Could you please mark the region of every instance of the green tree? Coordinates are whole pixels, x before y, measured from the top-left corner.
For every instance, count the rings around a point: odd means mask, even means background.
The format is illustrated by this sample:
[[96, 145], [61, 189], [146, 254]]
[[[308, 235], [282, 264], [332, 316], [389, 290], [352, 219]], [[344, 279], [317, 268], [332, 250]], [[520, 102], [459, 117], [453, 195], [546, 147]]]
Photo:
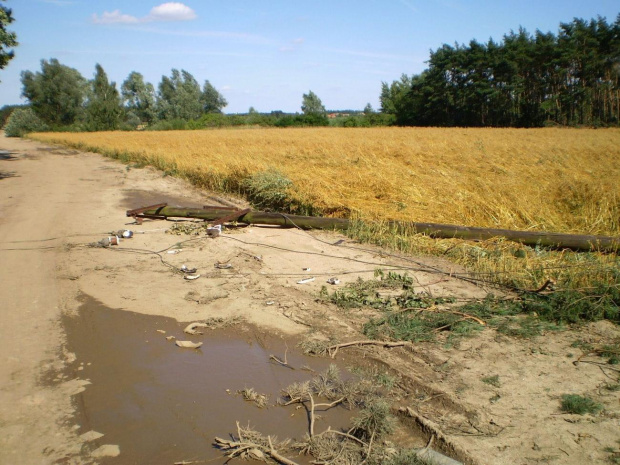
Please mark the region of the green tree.
[[119, 94], [115, 82], [109, 82], [107, 75], [101, 65], [97, 63], [95, 77], [91, 82], [90, 97], [86, 106], [87, 123], [89, 130], [101, 131], [118, 129], [123, 111]]
[[142, 122], [151, 123], [156, 120], [156, 106], [154, 86], [150, 83], [144, 81], [143, 74], [133, 71], [122, 84], [121, 89], [123, 100], [128, 113], [132, 113]]
[[382, 81], [380, 99], [381, 107], [380, 111], [383, 113], [392, 114], [396, 114], [399, 107], [403, 105], [403, 100], [408, 92], [411, 88], [411, 78], [405, 74], [402, 74], [400, 81], [395, 81], [390, 85]]
[[59, 63], [57, 59], [49, 59], [51, 61], [41, 60], [41, 72], [23, 71], [21, 77], [23, 87], [22, 95], [28, 99], [34, 112], [44, 121], [52, 126], [67, 125], [73, 124], [82, 111], [87, 87], [87, 82], [81, 74], [76, 70]]
[[17, 108], [11, 114], [4, 129], [6, 137], [21, 137], [26, 134], [32, 132], [38, 132], [47, 130], [48, 128], [42, 120], [29, 108]]
[[380, 95], [382, 112], [395, 115], [397, 124], [406, 125], [463, 126], [503, 126], [538, 127], [546, 124], [591, 125], [619, 125], [620, 119], [620, 14], [612, 24], [600, 17], [587, 21], [575, 18], [571, 23], [561, 24], [558, 35], [538, 31], [533, 35], [522, 28], [505, 35], [499, 44], [490, 39], [486, 44], [473, 40], [467, 45], [443, 45], [430, 54], [428, 69], [421, 74], [410, 78], [405, 75], [391, 84], [383, 82]]
[[320, 98], [316, 94], [311, 91], [307, 94], [303, 94], [302, 100], [302, 104], [301, 108], [304, 115], [325, 115], [326, 110], [322, 103]]
[[159, 86], [159, 90], [157, 103], [158, 115], [160, 119], [172, 120], [177, 119], [186, 121], [199, 119], [202, 114], [201, 92], [199, 84], [193, 76], [188, 72], [184, 70], [179, 71], [173, 68], [171, 77], [163, 76]]
[[[12, 10], [4, 6], [0, 5], [0, 69], [5, 68], [8, 63], [14, 56], [14, 52], [11, 50], [7, 50], [7, 48], [14, 47], [18, 45], [16, 34], [13, 32], [6, 30], [6, 27], [14, 21], [12, 14]], [[6, 0], [0, 0], [1, 2]]]
[[222, 113], [222, 109], [228, 105], [228, 103], [226, 100], [208, 80], [206, 80], [203, 86], [201, 97], [202, 108], [205, 113]]

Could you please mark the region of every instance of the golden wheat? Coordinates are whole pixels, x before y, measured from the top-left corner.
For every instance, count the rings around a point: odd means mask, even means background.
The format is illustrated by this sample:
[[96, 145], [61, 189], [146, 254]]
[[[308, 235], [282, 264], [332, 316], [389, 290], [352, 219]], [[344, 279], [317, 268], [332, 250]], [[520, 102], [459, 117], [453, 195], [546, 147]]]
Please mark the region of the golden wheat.
[[620, 129], [564, 129], [364, 128], [308, 128], [304, 129], [268, 129], [147, 132], [55, 133], [38, 134], [32, 137], [43, 141], [68, 144], [134, 160], [174, 172], [206, 187], [216, 188], [237, 183], [253, 173], [275, 168], [294, 182], [292, 196], [329, 214], [351, 212], [364, 218], [461, 224], [479, 226], [617, 235], [620, 231]]

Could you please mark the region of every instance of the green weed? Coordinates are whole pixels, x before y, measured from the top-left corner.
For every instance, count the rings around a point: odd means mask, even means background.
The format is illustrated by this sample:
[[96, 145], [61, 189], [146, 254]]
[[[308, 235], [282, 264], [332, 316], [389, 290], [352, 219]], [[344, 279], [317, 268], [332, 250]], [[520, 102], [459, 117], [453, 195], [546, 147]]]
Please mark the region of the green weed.
[[491, 385], [497, 388], [501, 388], [501, 384], [499, 379], [499, 375], [492, 375], [494, 376], [490, 376], [482, 378], [481, 380], [483, 383]]
[[566, 413], [577, 414], [582, 415], [588, 413], [595, 414], [599, 412], [603, 409], [602, 405], [589, 398], [573, 394], [562, 395], [561, 410]]
[[394, 429], [394, 418], [391, 413], [391, 408], [389, 403], [382, 399], [372, 399], [364, 405], [357, 416], [353, 418], [353, 428], [352, 433], [361, 439], [368, 441], [372, 438], [375, 440], [391, 433]]

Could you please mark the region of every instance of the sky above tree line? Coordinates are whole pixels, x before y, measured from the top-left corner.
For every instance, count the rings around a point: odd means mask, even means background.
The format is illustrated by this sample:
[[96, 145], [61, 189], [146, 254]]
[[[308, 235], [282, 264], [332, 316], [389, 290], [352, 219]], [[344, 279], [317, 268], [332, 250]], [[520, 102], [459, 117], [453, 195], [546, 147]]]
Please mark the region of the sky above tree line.
[[612, 23], [620, 12], [617, 0], [259, 0], [185, 0], [181, 2], [167, 2], [160, 0], [7, 0], [4, 5], [12, 9], [16, 21], [7, 28], [16, 32], [20, 44], [15, 50], [16, 56], [0, 74], [0, 105], [27, 103], [21, 96], [20, 73], [25, 70], [40, 71], [41, 59], [57, 58], [62, 64], [75, 68], [86, 78], [92, 79], [98, 62], [118, 88], [132, 71], [138, 71], [157, 88], [163, 74], [169, 76], [172, 68], [187, 70], [201, 83], [208, 79], [229, 101], [225, 113], [246, 113], [251, 106], [261, 112], [277, 111], [300, 112], [303, 94], [311, 90], [319, 96], [327, 109], [363, 109], [368, 102], [377, 110], [382, 81], [392, 82], [404, 74], [417, 74], [425, 69], [430, 52], [443, 44], [468, 43], [472, 38], [485, 43], [490, 38], [500, 42], [503, 35], [522, 27], [532, 33], [538, 30], [557, 33], [560, 22], [569, 22], [576, 17], [588, 20], [601, 15]]

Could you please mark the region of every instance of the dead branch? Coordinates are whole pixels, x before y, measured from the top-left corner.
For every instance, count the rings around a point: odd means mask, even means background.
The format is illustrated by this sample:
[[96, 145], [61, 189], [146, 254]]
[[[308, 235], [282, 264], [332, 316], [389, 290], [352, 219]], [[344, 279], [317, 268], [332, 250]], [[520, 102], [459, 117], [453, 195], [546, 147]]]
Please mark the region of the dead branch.
[[364, 465], [368, 460], [370, 456], [372, 449], [372, 447], [376, 431], [377, 430], [373, 430], [369, 443], [367, 448], [366, 455], [365, 459], [362, 461], [361, 465]]
[[281, 455], [274, 449], [272, 443], [271, 438], [269, 435], [268, 438], [270, 449], [268, 453], [273, 459], [285, 465], [298, 465], [297, 463]]
[[342, 432], [335, 430], [331, 430], [331, 427], [327, 427], [329, 428], [316, 436], [322, 436], [329, 433], [329, 434], [333, 434], [348, 438], [349, 439], [358, 443], [364, 447], [368, 447], [368, 444], [356, 437], [350, 434]]
[[305, 401], [302, 398], [298, 397], [296, 398], [294, 398], [280, 405], [285, 406], [287, 406], [296, 403], [300, 403]]
[[469, 319], [473, 320], [482, 326], [486, 326], [487, 324], [485, 321], [479, 318], [472, 315], [457, 311], [453, 310], [449, 310], [445, 309], [441, 310], [435, 307], [425, 308], [418, 308], [414, 307], [412, 308], [408, 308], [402, 309], [399, 313], [409, 311], [423, 311], [439, 313], [447, 313], [463, 317], [463, 319]]
[[442, 331], [453, 326], [455, 324], [462, 321], [466, 320], [466, 318], [462, 318], [452, 323], [439, 327], [433, 329], [433, 332], [437, 332]]
[[313, 397], [310, 393], [309, 398], [311, 406], [310, 413], [310, 425], [309, 427], [310, 437], [314, 437], [314, 429], [315, 417], [314, 412], [315, 406], [314, 402]]
[[620, 369], [612, 367], [607, 363], [603, 363], [589, 360], [578, 360], [573, 362], [573, 363], [576, 367], [580, 363], [585, 363], [594, 365], [608, 369], [613, 371], [620, 372]]
[[[398, 410], [399, 413], [406, 415], [412, 418], [420, 425], [422, 429], [433, 437], [434, 436], [443, 446], [443, 447], [451, 450], [463, 458], [467, 458], [467, 461], [475, 462], [471, 459], [470, 455], [461, 448], [453, 443], [443, 432], [436, 423], [422, 416], [410, 407], [400, 407]], [[422, 450], [430, 451], [432, 450], [427, 447], [430, 446], [430, 440], [428, 446]]]
[[323, 407], [326, 409], [332, 408], [333, 407], [339, 404], [345, 400], [346, 400], [346, 397], [341, 397], [341, 398], [328, 404], [326, 403], [314, 404], [315, 409], [316, 408], [319, 407]]
[[288, 364], [287, 358], [288, 346], [286, 343], [285, 346], [284, 360], [282, 360], [276, 356], [272, 354], [270, 355], [269, 360], [273, 360], [281, 365], [294, 370], [295, 368]]
[[272, 360], [281, 365], [294, 370], [295, 368], [288, 364], [286, 360], [286, 355], [284, 360], [279, 359], [278, 357], [272, 354], [269, 357], [270, 360]]
[[257, 460], [265, 460], [265, 454], [269, 456], [274, 460], [285, 465], [298, 465], [297, 463], [281, 455], [273, 446], [270, 435], [267, 439], [270, 447], [250, 441], [245, 441], [242, 436], [241, 429], [237, 421], [238, 441], [219, 438], [215, 436], [215, 443], [217, 447], [224, 451], [226, 457], [233, 458], [238, 456], [251, 458]]
[[531, 292], [536, 293], [540, 293], [544, 291], [548, 288], [550, 288], [550, 290], [553, 290], [553, 288], [555, 285], [556, 284], [554, 280], [548, 279], [547, 279], [545, 283], [539, 288]]
[[328, 347], [327, 351], [331, 358], [335, 358], [335, 356], [340, 348], [343, 348], [356, 345], [374, 345], [383, 347], [387, 348], [405, 346], [413, 347], [413, 343], [406, 341], [391, 342], [387, 341], [365, 340], [358, 340], [360, 341], [355, 341], [333, 345]]

